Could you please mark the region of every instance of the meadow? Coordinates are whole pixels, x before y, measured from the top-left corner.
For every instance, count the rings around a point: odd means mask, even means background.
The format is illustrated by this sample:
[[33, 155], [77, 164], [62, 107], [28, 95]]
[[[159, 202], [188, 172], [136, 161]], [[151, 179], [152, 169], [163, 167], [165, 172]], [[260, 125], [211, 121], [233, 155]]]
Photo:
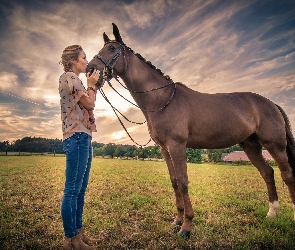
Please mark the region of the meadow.
[[[205, 164], [188, 164], [189, 182], [189, 191], [195, 214], [191, 236], [188, 240], [180, 238], [171, 225], [176, 212], [173, 190], [171, 186], [167, 168], [164, 162], [94, 158], [91, 173], [84, 212], [84, 225], [89, 235], [98, 237], [102, 240], [96, 249], [243, 249], [295, 249], [295, 223], [287, 186], [282, 182], [279, 171], [275, 167], [275, 173], [281, 208], [277, 217], [273, 219], [265, 219], [268, 208], [266, 187], [256, 168], [252, 166], [240, 166]], [[42, 156], [0, 156], [0, 249], [61, 249], [63, 236], [62, 222], [60, 216], [60, 204], [62, 196], [64, 177], [64, 157]]]

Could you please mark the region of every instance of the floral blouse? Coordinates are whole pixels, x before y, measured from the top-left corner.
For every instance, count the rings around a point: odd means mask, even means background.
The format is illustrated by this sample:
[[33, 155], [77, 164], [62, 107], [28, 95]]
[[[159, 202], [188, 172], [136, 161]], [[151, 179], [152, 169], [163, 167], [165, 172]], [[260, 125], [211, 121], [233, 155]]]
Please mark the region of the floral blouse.
[[65, 72], [60, 76], [59, 83], [60, 102], [61, 108], [61, 115], [63, 136], [63, 140], [64, 140], [70, 137], [76, 132], [84, 132], [92, 136], [92, 132], [96, 132], [95, 118], [94, 117], [93, 111], [89, 111], [79, 102], [80, 98], [84, 95], [88, 97], [88, 93], [85, 88], [82, 82], [75, 73], [71, 72]]

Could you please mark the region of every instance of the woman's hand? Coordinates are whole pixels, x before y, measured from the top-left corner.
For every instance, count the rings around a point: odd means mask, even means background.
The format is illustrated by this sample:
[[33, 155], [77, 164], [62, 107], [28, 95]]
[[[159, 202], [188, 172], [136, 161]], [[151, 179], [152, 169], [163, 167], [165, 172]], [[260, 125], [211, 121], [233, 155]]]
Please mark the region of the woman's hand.
[[86, 75], [87, 81], [87, 87], [91, 87], [97, 90], [98, 89], [96, 85], [97, 82], [100, 76], [100, 74], [99, 70], [96, 70], [96, 68], [90, 76], [90, 72], [89, 71]]
[[87, 79], [87, 89], [90, 88], [92, 88], [88, 90], [88, 97], [84, 95], [82, 95], [79, 101], [87, 110], [93, 110], [95, 106], [96, 93], [98, 88], [97, 88], [96, 84], [99, 78], [100, 74], [101, 73], [97, 70], [93, 70], [95, 71], [90, 75], [90, 73], [89, 71], [86, 75]]

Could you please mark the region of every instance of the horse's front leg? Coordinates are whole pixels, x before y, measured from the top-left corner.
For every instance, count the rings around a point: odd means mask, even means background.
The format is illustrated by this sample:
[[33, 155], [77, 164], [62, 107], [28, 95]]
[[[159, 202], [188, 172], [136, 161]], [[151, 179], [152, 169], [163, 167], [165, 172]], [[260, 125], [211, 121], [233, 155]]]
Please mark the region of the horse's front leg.
[[176, 200], [177, 214], [177, 215], [173, 223], [175, 227], [176, 226], [178, 227], [182, 226], [183, 222], [184, 212], [184, 205], [183, 201], [182, 196], [178, 187], [176, 176], [176, 174], [172, 161], [168, 152], [168, 151], [161, 147], [161, 152], [166, 162], [168, 169], [172, 186], [174, 190]]
[[176, 144], [178, 145], [168, 145], [168, 150], [173, 167], [177, 185], [177, 191], [179, 196], [181, 196], [182, 201], [184, 208], [184, 218], [183, 223], [179, 232], [180, 235], [184, 237], [189, 237], [190, 233], [192, 229], [192, 220], [194, 216], [194, 212], [191, 203], [188, 193], [188, 177], [187, 173], [186, 154], [186, 147], [183, 145]]

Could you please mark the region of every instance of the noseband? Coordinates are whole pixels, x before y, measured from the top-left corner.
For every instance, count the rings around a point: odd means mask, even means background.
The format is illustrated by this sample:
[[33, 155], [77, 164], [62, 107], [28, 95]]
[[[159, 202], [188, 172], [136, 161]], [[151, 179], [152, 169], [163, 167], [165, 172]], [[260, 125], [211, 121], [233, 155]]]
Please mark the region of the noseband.
[[111, 57], [108, 61], [104, 59], [101, 55], [98, 54], [93, 57], [96, 58], [102, 61], [105, 66], [103, 73], [104, 76], [108, 77], [112, 76], [111, 77], [109, 80], [114, 77], [113, 70], [117, 62], [117, 61], [121, 54], [123, 54], [124, 60], [124, 70], [122, 74], [124, 74], [127, 70], [127, 65], [125, 56], [123, 52], [124, 52], [125, 48], [125, 44], [121, 44], [115, 41], [112, 41], [105, 43], [105, 46], [110, 43], [116, 43], [120, 45], [120, 48], [113, 57]]

